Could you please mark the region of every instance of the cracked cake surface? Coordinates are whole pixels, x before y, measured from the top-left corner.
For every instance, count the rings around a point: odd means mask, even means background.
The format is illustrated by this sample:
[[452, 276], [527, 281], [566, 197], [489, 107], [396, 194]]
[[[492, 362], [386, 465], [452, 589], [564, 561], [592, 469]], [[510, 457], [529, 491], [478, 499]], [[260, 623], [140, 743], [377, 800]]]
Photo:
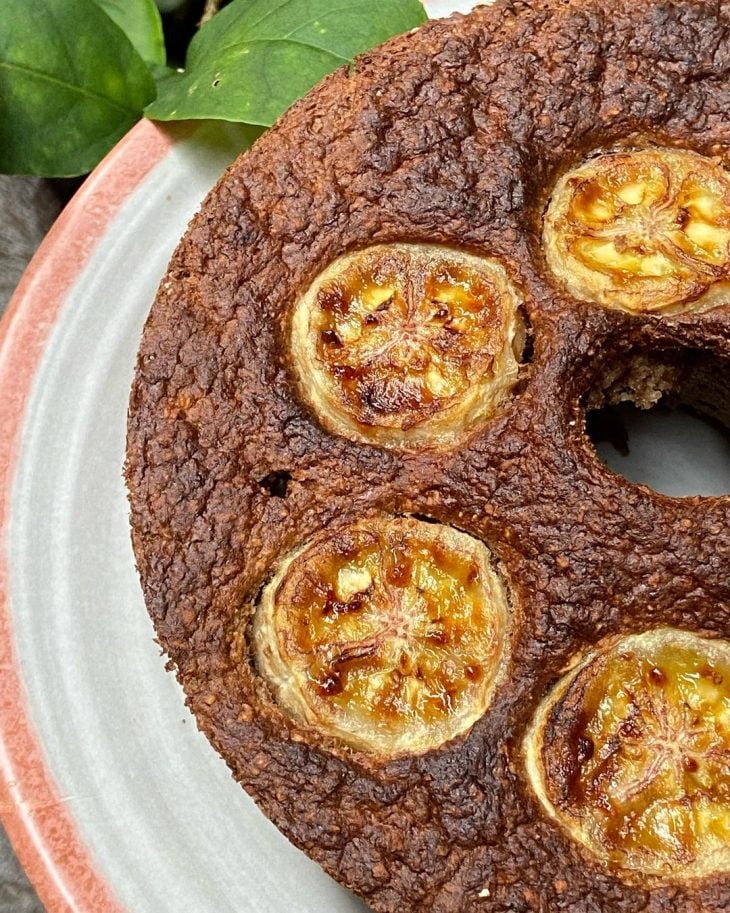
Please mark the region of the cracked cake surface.
[[[504, 0], [391, 40], [325, 79], [231, 166], [207, 198], [173, 256], [144, 329], [130, 403], [126, 469], [135, 553], [150, 616], [200, 726], [245, 789], [288, 838], [377, 911], [636, 913], [719, 913], [730, 908], [730, 875], [720, 869], [698, 877], [601, 858], [548, 810], [530, 772], [524, 743], [546, 701], [595, 650], [647, 632], [675, 628], [724, 645], [730, 638], [730, 498], [670, 498], [626, 481], [601, 464], [585, 432], [585, 405], [604, 396], [651, 401], [666, 392], [711, 414], [726, 416], [730, 359], [730, 308], [721, 294], [697, 308], [667, 306], [615, 307], [566, 283], [545, 247], [545, 214], [562, 179], [605, 155], [656, 155], [671, 149], [701, 157], [722, 177], [730, 165], [730, 3], [717, 0]], [[374, 754], [299, 716], [277, 700], [275, 678], [255, 651], [255, 616], [265, 590], [289, 558], [322, 539], [382, 520], [447, 527], [482, 544], [509, 603], [509, 649], [484, 662], [503, 662], [480, 716], [422, 750]], [[499, 264], [525, 326], [497, 407], [482, 410], [453, 436], [411, 441], [403, 448], [334, 426], [307, 392], [291, 344], [296, 304], [338, 258], [380, 245], [433, 245]], [[633, 283], [636, 262], [650, 272], [658, 261], [592, 246], [588, 264]], [[722, 286], [725, 261], [710, 238], [711, 280], [681, 288], [682, 301]], [[370, 585], [357, 567], [345, 582], [344, 605]], [[480, 297], [464, 328], [493, 313]], [[680, 218], [704, 244], [707, 220]], [[720, 765], [713, 777], [730, 793], [730, 770]], [[713, 231], [723, 233], [725, 214], [711, 212]], [[642, 203], [630, 188], [621, 206]], [[427, 319], [446, 322], [435, 304]]]

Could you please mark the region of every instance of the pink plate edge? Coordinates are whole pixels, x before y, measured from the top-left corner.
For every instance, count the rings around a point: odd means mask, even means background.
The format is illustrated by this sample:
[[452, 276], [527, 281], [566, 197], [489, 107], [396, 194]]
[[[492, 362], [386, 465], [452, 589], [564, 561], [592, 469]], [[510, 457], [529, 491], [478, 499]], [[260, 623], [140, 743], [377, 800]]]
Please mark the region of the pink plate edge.
[[15, 656], [7, 558], [8, 526], [11, 514], [13, 481], [20, 454], [24, 422], [35, 374], [58, 315], [71, 288], [84, 269], [91, 254], [124, 203], [169, 152], [180, 134], [143, 119], [116, 145], [84, 183], [54, 224], [25, 272], [0, 323], [0, 816], [13, 846], [48, 913], [124, 913], [111, 888], [94, 866], [89, 849], [83, 842], [46, 763], [43, 748], [29, 716], [26, 701], [26, 687]]

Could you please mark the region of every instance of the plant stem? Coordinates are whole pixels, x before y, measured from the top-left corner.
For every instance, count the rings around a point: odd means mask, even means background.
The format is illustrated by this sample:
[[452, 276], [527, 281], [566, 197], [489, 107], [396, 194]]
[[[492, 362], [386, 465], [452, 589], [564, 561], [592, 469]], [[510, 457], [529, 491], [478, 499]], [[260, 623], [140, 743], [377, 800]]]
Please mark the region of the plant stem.
[[199, 25], [202, 26], [214, 16], [220, 9], [222, 0], [206, 0], [204, 10]]

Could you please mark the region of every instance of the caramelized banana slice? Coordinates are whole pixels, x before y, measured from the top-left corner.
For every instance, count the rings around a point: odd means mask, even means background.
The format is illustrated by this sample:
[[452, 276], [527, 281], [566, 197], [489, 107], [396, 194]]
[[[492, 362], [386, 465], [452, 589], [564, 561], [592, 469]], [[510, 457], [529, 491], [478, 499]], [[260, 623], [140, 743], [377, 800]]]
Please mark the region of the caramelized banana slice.
[[409, 518], [366, 520], [333, 535], [319, 538], [286, 560], [263, 594], [254, 622], [254, 647], [259, 671], [269, 682], [284, 713], [352, 746], [385, 757], [425, 752], [468, 730], [485, 712], [504, 664], [510, 626], [507, 594], [484, 545], [459, 531]]
[[516, 381], [525, 335], [519, 299], [501, 263], [439, 246], [395, 244], [373, 247], [341, 257], [325, 270], [296, 304], [292, 325], [292, 350], [303, 393], [326, 428], [350, 438], [392, 445], [447, 442], [494, 413]]
[[674, 313], [687, 310], [700, 311], [730, 300], [730, 176], [716, 161], [691, 152], [655, 148], [632, 152], [604, 154], [591, 159], [558, 181], [546, 211], [543, 240], [547, 261], [553, 273], [573, 297], [632, 312]]
[[526, 744], [528, 772], [533, 786], [548, 812], [603, 863], [672, 880], [730, 872], [730, 641], [706, 639], [683, 631], [667, 628], [612, 641], [590, 655], [560, 681], [538, 712]]

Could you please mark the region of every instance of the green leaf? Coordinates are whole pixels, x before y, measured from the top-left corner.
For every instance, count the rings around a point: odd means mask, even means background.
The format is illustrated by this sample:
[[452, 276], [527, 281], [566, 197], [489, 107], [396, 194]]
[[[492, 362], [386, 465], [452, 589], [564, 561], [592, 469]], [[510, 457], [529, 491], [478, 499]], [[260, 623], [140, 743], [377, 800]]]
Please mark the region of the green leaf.
[[87, 173], [139, 117], [143, 108], [155, 95], [154, 83], [148, 69], [122, 30], [91, 0], [2, 0], [2, 27], [0, 31], [0, 171], [51, 176], [67, 176]]
[[357, 54], [385, 41], [389, 37], [420, 25], [428, 18], [419, 0], [234, 0], [200, 30], [189, 46], [185, 73], [180, 79], [166, 81], [160, 85], [157, 99], [146, 109], [147, 116], [160, 120], [207, 118], [229, 120], [268, 126], [294, 101], [303, 95], [325, 75], [341, 65], [349, 64]]
[[160, 93], [162, 85], [168, 81], [179, 81], [183, 75], [182, 71], [177, 69], [166, 66], [152, 66], [151, 71], [157, 87], [157, 92]]
[[161, 17], [158, 9], [153, 0], [94, 0], [125, 33], [144, 61], [151, 65], [166, 65], [166, 56]]

